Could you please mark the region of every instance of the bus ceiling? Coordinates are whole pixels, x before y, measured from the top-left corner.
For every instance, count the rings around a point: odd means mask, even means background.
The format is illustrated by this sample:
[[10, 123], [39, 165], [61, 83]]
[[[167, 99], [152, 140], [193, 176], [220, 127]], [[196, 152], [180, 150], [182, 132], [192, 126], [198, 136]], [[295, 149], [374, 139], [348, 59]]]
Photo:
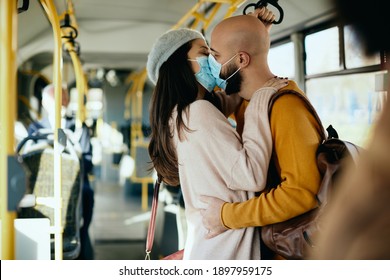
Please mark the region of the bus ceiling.
[[[257, 5], [265, 1], [231, 0], [203, 1], [161, 0], [156, 1], [84, 0], [75, 0], [71, 1], [53, 0], [60, 16], [66, 11], [69, 2], [74, 5], [74, 16], [77, 20], [78, 30], [77, 42], [81, 49], [81, 59], [85, 68], [94, 68], [101, 67], [119, 69], [139, 69], [145, 66], [147, 55], [155, 39], [161, 34], [179, 23], [183, 26], [194, 24], [198, 19], [193, 14], [182, 22], [184, 16], [192, 11], [196, 5], [200, 5], [197, 14], [208, 13], [213, 13], [213, 6], [221, 5], [219, 9], [209, 22], [199, 24], [195, 29], [201, 30], [206, 25], [207, 29], [205, 33], [207, 39], [214, 25], [228, 14], [236, 15], [242, 14], [248, 5]], [[53, 51], [52, 31], [50, 24], [44, 14], [38, 1], [20, 0], [18, 4], [19, 11], [23, 11], [18, 16], [18, 66], [39, 54]], [[315, 24], [316, 20], [332, 16], [331, 2], [327, 0], [316, 1], [296, 0], [285, 0], [281, 1], [269, 0], [268, 8], [274, 11], [278, 21], [284, 20], [281, 24], [275, 25], [271, 31], [271, 39], [276, 40], [291, 33], [291, 30], [297, 30]], [[278, 11], [274, 4], [281, 6], [283, 10]]]

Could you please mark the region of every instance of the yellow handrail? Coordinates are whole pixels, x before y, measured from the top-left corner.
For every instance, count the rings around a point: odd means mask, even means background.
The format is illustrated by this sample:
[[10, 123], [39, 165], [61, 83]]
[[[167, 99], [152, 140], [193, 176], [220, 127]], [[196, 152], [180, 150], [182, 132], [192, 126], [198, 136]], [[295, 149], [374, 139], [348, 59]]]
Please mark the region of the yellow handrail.
[[[198, 24], [203, 21], [203, 25], [202, 29], [205, 31], [209, 26], [220, 8], [222, 4], [227, 4], [230, 6], [224, 16], [224, 18], [231, 16], [239, 7], [248, 0], [199, 0], [172, 28], [175, 29], [185, 26], [184, 25], [189, 19], [193, 18], [194, 22], [189, 27], [196, 30]], [[208, 3], [210, 4], [214, 3], [215, 4], [209, 12], [210, 14], [207, 18], [204, 12], [198, 12], [202, 5]]]
[[1, 38], [0, 43], [0, 112], [0, 194], [1, 201], [0, 204], [1, 226], [1, 259], [6, 260], [10, 260], [15, 259], [15, 238], [14, 221], [17, 212], [8, 210], [8, 157], [14, 155], [14, 124], [16, 116], [16, 95], [17, 67], [16, 63], [17, 39], [17, 0], [0, 0], [0, 34]]
[[77, 31], [78, 29], [78, 25], [76, 20], [75, 11], [74, 7], [73, 2], [72, 0], [66, 0], [67, 10], [66, 13], [61, 14], [60, 16], [59, 14], [59, 19], [60, 21], [64, 19], [65, 18], [65, 14], [67, 13], [69, 16], [72, 23], [72, 25]]
[[[71, 58], [75, 74], [76, 82], [76, 86], [78, 94], [78, 109], [76, 115], [76, 128], [79, 129], [82, 127], [82, 124], [85, 120], [85, 108], [84, 99], [87, 89], [85, 77], [80, 60], [75, 48], [74, 44], [69, 39], [64, 37], [69, 34], [64, 34], [63, 28], [61, 30], [63, 38], [63, 43]], [[73, 3], [72, 1], [67, 1], [67, 11], [59, 17], [60, 20], [64, 18], [67, 13], [71, 20], [72, 25], [77, 31], [78, 26], [75, 15]]]
[[125, 98], [125, 106], [124, 117], [125, 119], [129, 119], [132, 117], [132, 113], [133, 111], [131, 108], [132, 104], [133, 94], [135, 93], [137, 86], [138, 79], [139, 73], [137, 72], [131, 72], [131, 73], [128, 77], [125, 82], [126, 84], [130, 84], [129, 88], [127, 91]]
[[[83, 72], [81, 63], [79, 58], [75, 51], [74, 52], [73, 47], [67, 47], [68, 50], [71, 57], [72, 62], [75, 74], [76, 82], [76, 86], [78, 94], [78, 109], [76, 115], [76, 129], [82, 128], [82, 124], [85, 120], [85, 113], [84, 98], [86, 90], [85, 83], [84, 73]], [[70, 43], [68, 41], [66, 45]]]
[[61, 148], [58, 139], [58, 131], [61, 127], [62, 88], [62, 51], [61, 32], [58, 15], [53, 0], [40, 0], [42, 6], [47, 14], [52, 26], [54, 37], [53, 73], [53, 81], [55, 88], [55, 117], [54, 140], [54, 219], [55, 250], [55, 260], [63, 260], [63, 241], [62, 234], [63, 236], [62, 213], [62, 173]]

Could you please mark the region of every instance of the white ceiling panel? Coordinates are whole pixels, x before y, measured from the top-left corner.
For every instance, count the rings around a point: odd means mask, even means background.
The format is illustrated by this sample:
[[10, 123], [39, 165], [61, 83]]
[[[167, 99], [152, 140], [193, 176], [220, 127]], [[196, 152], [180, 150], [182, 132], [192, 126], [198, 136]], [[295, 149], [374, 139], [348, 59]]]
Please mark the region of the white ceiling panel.
[[[102, 67], [138, 68], [145, 64], [147, 55], [156, 38], [175, 24], [196, 4], [198, 0], [72, 0], [79, 29], [79, 35], [77, 41], [81, 47], [81, 54], [85, 67], [100, 65]], [[18, 31], [19, 59], [20, 63], [38, 54], [50, 52], [53, 47], [51, 27], [38, 1], [30, 0], [30, 6], [27, 12], [19, 14]], [[332, 9], [328, 0], [279, 0], [279, 4], [283, 7], [285, 16], [282, 24], [274, 26], [271, 33], [273, 39], [287, 35], [291, 27], [301, 26], [312, 20], [329, 14]], [[225, 4], [206, 34], [206, 38], [212, 28], [223, 16], [228, 6]], [[54, 0], [59, 14], [64, 12], [67, 0]], [[248, 0], [234, 14], [241, 14], [246, 4], [257, 2]]]

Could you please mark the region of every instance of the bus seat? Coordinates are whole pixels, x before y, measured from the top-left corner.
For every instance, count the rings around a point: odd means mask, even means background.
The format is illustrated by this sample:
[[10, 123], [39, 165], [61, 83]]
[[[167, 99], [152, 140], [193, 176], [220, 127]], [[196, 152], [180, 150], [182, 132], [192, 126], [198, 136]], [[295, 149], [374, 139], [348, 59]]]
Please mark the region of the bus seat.
[[[71, 152], [72, 145], [68, 140], [67, 148], [62, 154], [62, 214], [63, 236], [63, 259], [76, 259], [79, 255], [81, 246], [80, 241], [81, 211], [82, 180], [81, 167], [81, 161], [79, 157], [75, 152]], [[38, 198], [50, 197], [54, 196], [53, 181], [54, 183], [53, 170], [54, 150], [52, 145], [49, 140], [45, 140], [45, 136], [29, 136], [21, 142], [16, 150], [23, 159], [23, 163], [30, 172], [28, 193], [34, 195]], [[54, 225], [54, 209], [48, 206], [36, 204], [34, 207], [26, 208], [20, 208], [18, 212], [18, 218], [49, 218], [51, 227]], [[32, 140], [36, 140], [36, 144], [30, 144], [29, 149], [25, 151], [21, 149], [26, 142], [33, 142]], [[54, 255], [54, 234], [51, 234], [51, 243], [52, 259]]]

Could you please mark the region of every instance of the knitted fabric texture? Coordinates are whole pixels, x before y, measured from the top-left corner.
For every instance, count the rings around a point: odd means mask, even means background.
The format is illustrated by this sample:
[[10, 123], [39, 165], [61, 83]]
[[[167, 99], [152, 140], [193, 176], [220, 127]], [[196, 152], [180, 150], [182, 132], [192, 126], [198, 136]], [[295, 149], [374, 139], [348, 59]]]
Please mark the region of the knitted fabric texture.
[[186, 43], [192, 40], [197, 39], [201, 39], [205, 40], [204, 36], [198, 31], [186, 28], [181, 28], [179, 29], [169, 30], [157, 39], [152, 48], [148, 56], [147, 65], [147, 71], [149, 79], [155, 84], [157, 83], [160, 68], [165, 61], [179, 48]]

